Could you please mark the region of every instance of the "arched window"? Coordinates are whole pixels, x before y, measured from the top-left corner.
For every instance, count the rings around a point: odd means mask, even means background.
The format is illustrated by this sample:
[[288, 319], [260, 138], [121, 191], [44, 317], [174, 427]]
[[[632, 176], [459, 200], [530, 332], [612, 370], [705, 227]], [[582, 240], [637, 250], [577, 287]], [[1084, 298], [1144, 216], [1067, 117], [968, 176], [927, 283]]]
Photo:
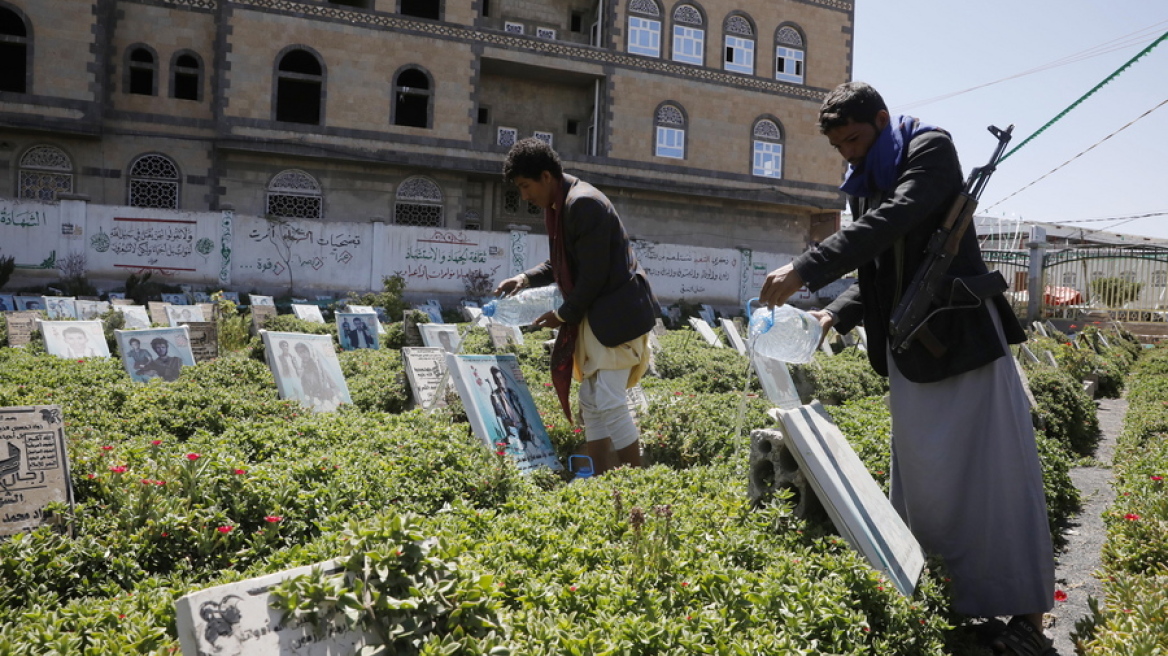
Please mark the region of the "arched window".
[[167, 209], [178, 209], [180, 175], [177, 167], [172, 160], [162, 155], [152, 154], [139, 157], [131, 164], [128, 179], [128, 206]]
[[724, 23], [725, 40], [724, 69], [728, 71], [747, 74], [754, 74], [754, 64], [755, 48], [754, 29], [749, 20], [740, 15], [730, 15]]
[[753, 175], [771, 178], [782, 178], [782, 155], [783, 151], [782, 134], [777, 120], [772, 118], [763, 118], [756, 122], [753, 131]]
[[20, 93], [28, 92], [30, 71], [29, 64], [29, 49], [30, 43], [28, 26], [22, 16], [11, 9], [0, 7], [0, 62], [4, 62], [0, 69], [0, 91]]
[[677, 106], [673, 104], [663, 104], [658, 107], [655, 117], [656, 135], [656, 145], [655, 152], [656, 156], [661, 157], [685, 159], [686, 122], [684, 112]]
[[672, 48], [674, 61], [698, 65], [704, 64], [704, 21], [701, 13], [696, 7], [686, 4], [677, 6], [673, 13], [673, 41]]
[[277, 174], [268, 184], [265, 215], [279, 218], [319, 219], [323, 217], [323, 200], [320, 186], [314, 177], [303, 171], [292, 169]]
[[804, 62], [806, 49], [804, 43], [804, 39], [799, 29], [793, 25], [784, 25], [779, 27], [776, 33], [776, 60], [775, 79], [781, 81], [797, 84], [804, 84], [805, 76]]
[[172, 98], [198, 101], [202, 99], [202, 64], [197, 54], [190, 52], [178, 52], [173, 58], [171, 64], [171, 89], [170, 94]]
[[427, 227], [443, 227], [443, 199], [440, 187], [429, 179], [421, 177], [413, 177], [402, 182], [397, 189], [394, 213], [394, 224], [399, 225]]
[[71, 160], [65, 152], [53, 146], [42, 145], [33, 147], [24, 153], [19, 162], [19, 187], [18, 194], [19, 198], [47, 201], [56, 201], [58, 193], [71, 193], [73, 189], [73, 166]]
[[157, 57], [152, 49], [144, 45], [137, 45], [129, 47], [127, 58], [127, 92], [132, 94], [153, 96], [157, 94], [157, 74], [158, 70]]
[[304, 48], [293, 48], [278, 58], [276, 93], [276, 120], [301, 124], [320, 125], [322, 121], [324, 98], [324, 70], [322, 62], [315, 54]]
[[431, 79], [424, 70], [414, 67], [409, 67], [399, 71], [394, 82], [393, 125], [427, 128], [432, 127], [431, 118], [431, 101], [433, 94]]
[[631, 0], [629, 5], [628, 52], [652, 57], [660, 57], [661, 38], [661, 9], [654, 0]]

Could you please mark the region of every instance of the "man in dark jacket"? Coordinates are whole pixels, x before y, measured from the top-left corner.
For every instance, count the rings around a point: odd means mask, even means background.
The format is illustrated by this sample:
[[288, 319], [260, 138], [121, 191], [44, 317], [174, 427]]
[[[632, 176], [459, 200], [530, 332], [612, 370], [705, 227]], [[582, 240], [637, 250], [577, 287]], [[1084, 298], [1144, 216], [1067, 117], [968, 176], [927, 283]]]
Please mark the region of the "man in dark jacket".
[[[926, 246], [962, 188], [961, 168], [949, 133], [906, 116], [891, 117], [881, 96], [866, 83], [845, 83], [828, 95], [819, 113], [820, 130], [850, 165], [844, 185], [856, 221], [769, 275], [759, 296], [763, 303], [781, 304], [804, 285], [813, 291], [856, 269], [859, 281], [816, 315], [822, 325], [846, 332], [863, 321], [869, 338], [868, 358], [877, 372], [890, 378], [890, 406], [893, 419], [891, 501], [926, 551], [942, 557], [952, 577], [955, 610], [973, 617], [1014, 616], [1004, 633], [994, 640], [994, 649], [1023, 656], [1039, 655], [1048, 643], [1042, 633], [1042, 615], [1053, 605], [1054, 565], [1040, 464], [1025, 394], [1007, 345], [1024, 340], [1024, 333], [1000, 292], [938, 313], [927, 322], [928, 335], [895, 354], [888, 346], [889, 319], [925, 257]], [[965, 232], [948, 274], [967, 282], [987, 273], [972, 228]]]
[[587, 452], [598, 475], [620, 464], [641, 466], [639, 432], [628, 408], [626, 389], [636, 384], [648, 366], [650, 354], [647, 337], [661, 311], [636, 258], [623, 225], [609, 199], [589, 184], [563, 172], [558, 155], [545, 142], [531, 138], [518, 141], [508, 154], [504, 167], [504, 178], [517, 186], [523, 199], [544, 209], [550, 249], [550, 259], [523, 273], [501, 281], [495, 294], [513, 294], [527, 288], [557, 283], [565, 300], [562, 306], [537, 318], [533, 326], [559, 329], [552, 355], [552, 380], [566, 415], [571, 419], [569, 396], [572, 377], [580, 382], [579, 400], [587, 442]]

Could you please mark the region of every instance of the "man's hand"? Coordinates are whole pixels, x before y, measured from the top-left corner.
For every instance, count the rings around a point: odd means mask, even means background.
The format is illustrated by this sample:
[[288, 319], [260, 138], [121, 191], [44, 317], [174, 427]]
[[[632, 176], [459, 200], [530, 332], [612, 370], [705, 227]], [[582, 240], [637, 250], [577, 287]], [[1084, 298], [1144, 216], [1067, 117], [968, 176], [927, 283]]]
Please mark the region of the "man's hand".
[[527, 275], [521, 274], [503, 280], [494, 291], [495, 296], [509, 296], [519, 292], [527, 286], [528, 282]]
[[532, 326], [542, 328], [549, 328], [554, 329], [559, 327], [565, 323], [557, 317], [554, 311], [549, 311], [537, 318], [532, 324]]
[[792, 265], [788, 264], [769, 273], [759, 294], [759, 302], [769, 307], [773, 307], [784, 303], [804, 285], [802, 278]]
[[835, 318], [833, 314], [824, 310], [814, 310], [809, 312], [809, 315], [816, 319], [820, 323], [822, 330], [820, 338], [820, 344], [821, 344], [828, 331], [835, 323]]

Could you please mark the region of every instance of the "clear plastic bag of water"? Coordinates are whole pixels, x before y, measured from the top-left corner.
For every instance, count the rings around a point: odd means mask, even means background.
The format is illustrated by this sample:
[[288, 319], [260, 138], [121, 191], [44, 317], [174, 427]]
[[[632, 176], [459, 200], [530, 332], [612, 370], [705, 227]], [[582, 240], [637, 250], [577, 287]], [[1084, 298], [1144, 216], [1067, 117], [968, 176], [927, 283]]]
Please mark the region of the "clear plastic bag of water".
[[528, 326], [539, 317], [547, 312], [555, 310], [564, 302], [558, 286], [554, 284], [540, 287], [526, 289], [514, 295], [497, 298], [490, 301], [483, 306], [483, 314], [496, 323], [508, 326]]
[[[800, 364], [811, 361], [822, 337], [823, 330], [819, 321], [808, 313], [790, 305], [782, 305], [774, 308], [760, 307], [750, 314], [749, 327], [749, 345], [753, 352], [787, 363]], [[746, 305], [748, 312], [752, 302], [758, 299], [753, 299]]]

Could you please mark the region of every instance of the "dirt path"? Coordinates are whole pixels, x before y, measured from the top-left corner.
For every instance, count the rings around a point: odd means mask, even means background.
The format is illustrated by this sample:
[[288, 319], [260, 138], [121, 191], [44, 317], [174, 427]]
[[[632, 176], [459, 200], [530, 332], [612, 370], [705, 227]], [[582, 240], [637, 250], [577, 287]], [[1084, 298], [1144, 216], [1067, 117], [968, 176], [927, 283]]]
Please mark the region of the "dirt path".
[[[1057, 602], [1047, 618], [1048, 626], [1047, 633], [1053, 640], [1058, 656], [1074, 656], [1076, 652], [1071, 636], [1076, 621], [1089, 615], [1088, 597], [1103, 601], [1103, 584], [1095, 575], [1101, 568], [1100, 555], [1106, 533], [1101, 516], [1114, 499], [1112, 462], [1117, 438], [1121, 430], [1127, 407], [1127, 399], [1102, 399], [1097, 402], [1102, 438], [1096, 450], [1096, 466], [1078, 467], [1071, 470], [1072, 480], [1080, 492], [1083, 508], [1064, 533], [1068, 541], [1066, 547], [1059, 553], [1056, 571], [1056, 589], [1066, 593], [1067, 601]], [[1048, 652], [1047, 656], [1054, 656], [1054, 652]]]

